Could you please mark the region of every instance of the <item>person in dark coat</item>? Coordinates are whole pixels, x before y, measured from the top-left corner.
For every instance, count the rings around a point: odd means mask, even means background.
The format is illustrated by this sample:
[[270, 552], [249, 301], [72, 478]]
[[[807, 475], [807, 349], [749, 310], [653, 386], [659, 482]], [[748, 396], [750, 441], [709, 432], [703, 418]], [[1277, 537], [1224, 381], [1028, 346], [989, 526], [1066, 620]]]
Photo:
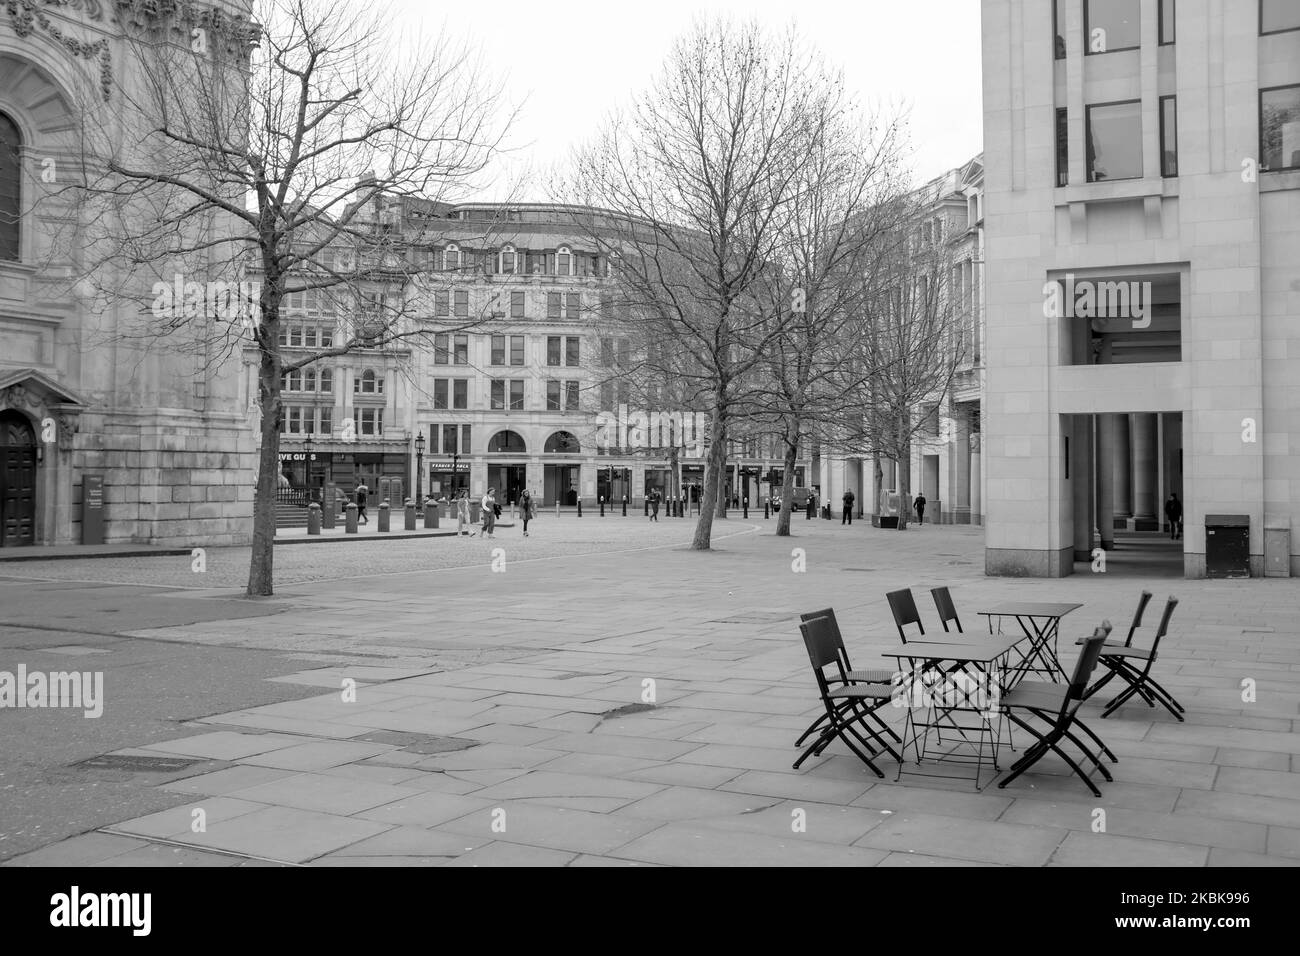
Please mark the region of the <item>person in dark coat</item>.
[[1164, 512], [1170, 528], [1171, 540], [1177, 540], [1181, 538], [1182, 529], [1183, 507], [1176, 493], [1171, 493], [1169, 499], [1165, 502]]
[[358, 519], [363, 523], [368, 524], [367, 505], [369, 491], [368, 487], [363, 482], [357, 486], [355, 494], [358, 513]]
[[842, 516], [842, 525], [846, 524], [851, 525], [853, 516], [852, 511], [855, 500], [855, 494], [850, 490], [845, 492], [842, 498], [843, 509]]
[[649, 497], [650, 511], [649, 521], [658, 522], [660, 502], [660, 494], [657, 488], [651, 490]]
[[922, 492], [914, 501], [914, 508], [917, 515], [919, 524], [923, 524], [924, 514], [927, 501]]

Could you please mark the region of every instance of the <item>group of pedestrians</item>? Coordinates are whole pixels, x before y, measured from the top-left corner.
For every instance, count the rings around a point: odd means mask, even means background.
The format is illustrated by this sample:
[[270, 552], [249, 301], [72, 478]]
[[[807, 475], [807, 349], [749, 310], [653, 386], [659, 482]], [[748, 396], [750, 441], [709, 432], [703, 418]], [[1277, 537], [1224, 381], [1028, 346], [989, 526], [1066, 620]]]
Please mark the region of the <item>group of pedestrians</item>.
[[[502, 508], [496, 499], [495, 488], [488, 488], [478, 503], [480, 525], [478, 531], [472, 530], [472, 505], [468, 490], [462, 490], [454, 500], [458, 525], [458, 536], [471, 536], [480, 535], [486, 538], [495, 538], [496, 521], [501, 515]], [[524, 490], [518, 499], [517, 504], [523, 525], [523, 536], [529, 536], [529, 524], [536, 516], [537, 510], [534, 498], [529, 490]]]

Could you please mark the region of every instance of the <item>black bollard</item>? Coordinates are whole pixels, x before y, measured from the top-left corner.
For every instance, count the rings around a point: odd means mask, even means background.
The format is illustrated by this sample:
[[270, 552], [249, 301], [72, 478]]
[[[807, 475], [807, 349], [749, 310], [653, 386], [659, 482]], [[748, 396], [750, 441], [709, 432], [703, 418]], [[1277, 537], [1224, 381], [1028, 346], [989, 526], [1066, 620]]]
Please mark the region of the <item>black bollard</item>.
[[764, 505], [764, 516], [765, 520], [769, 520], [771, 512], [771, 508], [770, 499], [766, 499]]
[[748, 499], [749, 498], [745, 497], [742, 503], [743, 511], [742, 515], [744, 519], [748, 519]]
[[603, 517], [605, 516], [605, 499], [601, 495], [599, 499], [600, 505], [600, 516]]
[[580, 497], [577, 501], [577, 515], [580, 519], [583, 515], [582, 504]]
[[644, 516], [649, 517], [649, 501], [648, 496], [643, 499], [644, 509]]
[[627, 505], [628, 503], [626, 495], [623, 497], [622, 508], [622, 516], [627, 518]]

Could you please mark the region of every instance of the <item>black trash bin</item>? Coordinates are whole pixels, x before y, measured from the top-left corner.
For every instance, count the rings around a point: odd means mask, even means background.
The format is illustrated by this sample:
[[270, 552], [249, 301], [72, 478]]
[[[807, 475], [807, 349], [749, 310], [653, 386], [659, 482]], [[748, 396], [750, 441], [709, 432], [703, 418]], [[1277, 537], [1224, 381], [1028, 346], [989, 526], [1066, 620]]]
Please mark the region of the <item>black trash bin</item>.
[[1249, 515], [1236, 515], [1218, 514], [1206, 516], [1206, 574], [1208, 578], [1250, 578]]

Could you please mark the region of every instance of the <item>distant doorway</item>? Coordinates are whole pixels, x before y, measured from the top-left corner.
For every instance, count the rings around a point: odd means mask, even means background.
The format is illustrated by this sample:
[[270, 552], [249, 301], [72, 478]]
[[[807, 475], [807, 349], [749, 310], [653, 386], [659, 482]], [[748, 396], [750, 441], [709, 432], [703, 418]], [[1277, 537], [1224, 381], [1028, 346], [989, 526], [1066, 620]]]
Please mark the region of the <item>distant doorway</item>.
[[0, 546], [7, 547], [31, 545], [35, 542], [35, 530], [36, 442], [33, 428], [26, 418], [18, 412], [7, 411], [0, 413]]

